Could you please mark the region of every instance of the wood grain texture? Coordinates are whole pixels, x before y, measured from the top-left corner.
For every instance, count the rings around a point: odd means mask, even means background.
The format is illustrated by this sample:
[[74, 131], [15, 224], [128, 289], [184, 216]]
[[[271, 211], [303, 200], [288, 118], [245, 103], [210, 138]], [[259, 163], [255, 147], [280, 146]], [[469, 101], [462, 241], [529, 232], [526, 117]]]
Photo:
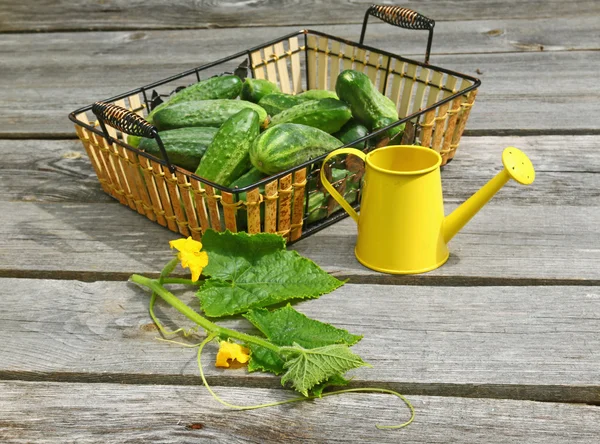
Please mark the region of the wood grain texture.
[[[74, 137], [74, 129], [65, 116], [74, 109], [130, 90], [240, 51], [297, 30], [297, 28], [262, 28], [258, 30], [246, 29], [199, 31], [156, 31], [26, 34], [6, 34], [0, 44], [3, 80], [12, 87], [0, 89], [0, 137]], [[517, 23], [498, 21], [442, 23], [438, 26], [433, 49], [432, 64], [481, 78], [483, 83], [467, 127], [467, 132], [553, 130], [599, 130], [597, 120], [592, 118], [600, 102], [597, 91], [589, 87], [600, 68], [600, 52], [586, 50], [600, 48], [600, 39], [594, 17], [569, 20], [524, 20]], [[370, 45], [421, 60], [425, 47], [423, 34], [388, 30], [389, 26], [383, 24], [374, 27], [367, 41]], [[356, 40], [360, 31], [359, 27], [343, 25], [334, 28], [324, 27], [317, 29]], [[234, 69], [240, 60], [209, 70], [207, 75]], [[564, 51], [572, 48], [586, 51]]]
[[[597, 377], [600, 341], [597, 326], [600, 315], [600, 294], [597, 287], [432, 287], [361, 285], [349, 284], [319, 299], [296, 304], [297, 309], [309, 316], [365, 337], [352, 349], [374, 367], [352, 370], [353, 386], [381, 384], [407, 393], [577, 402], [600, 403], [600, 386]], [[3, 279], [0, 294], [4, 309], [0, 318], [0, 335], [5, 338], [0, 354], [0, 377], [5, 379], [57, 380], [62, 381], [199, 384], [194, 350], [156, 341], [157, 333], [147, 312], [149, 292], [132, 284], [117, 282], [82, 283], [74, 281]], [[278, 387], [278, 379], [266, 374], [213, 368], [216, 346], [209, 346], [206, 351], [205, 370], [212, 384]], [[161, 302], [156, 313], [171, 328], [193, 324]], [[257, 334], [248, 322], [239, 317], [218, 322], [223, 326]], [[176, 294], [197, 311], [200, 307], [192, 291], [176, 287]], [[188, 343], [200, 342], [196, 337]]]
[[[321, 0], [301, 1], [297, 0], [253, 2], [238, 1], [219, 2], [208, 0], [189, 2], [178, 0], [166, 4], [157, 0], [140, 3], [117, 0], [109, 2], [65, 1], [26, 1], [6, 0], [0, 6], [0, 32], [13, 31], [50, 31], [63, 30], [205, 28], [353, 23], [361, 23], [365, 12], [372, 2], [340, 0], [325, 2]], [[539, 0], [523, 3], [515, 0], [504, 2], [496, 0], [477, 3], [444, 1], [423, 3], [414, 0], [403, 2], [401, 6], [413, 9], [435, 20], [462, 20], [487, 19], [500, 17], [514, 19], [549, 17], [569, 17], [598, 15], [600, 9], [594, 0], [580, 0], [569, 4], [556, 0], [547, 1]]]
[[[516, 137], [463, 137], [454, 161], [442, 170], [446, 203], [461, 203], [490, 178], [499, 171], [501, 154], [504, 147], [517, 146], [530, 156], [538, 173], [535, 184], [528, 187], [520, 187], [512, 183], [494, 198], [494, 202], [509, 202], [520, 205], [549, 205], [594, 206], [600, 204], [597, 175], [600, 171], [600, 159], [597, 155], [597, 136], [562, 136]], [[115, 202], [102, 191], [82, 145], [78, 140], [0, 140], [0, 201], [53, 202]]]
[[[515, 401], [410, 396], [417, 413], [413, 424], [402, 430], [376, 430], [374, 424], [396, 424], [408, 417], [402, 404], [389, 396], [374, 394], [350, 394], [252, 411], [238, 412], [222, 407], [214, 401], [204, 387], [95, 384], [93, 390], [86, 384], [37, 383], [31, 382], [5, 382], [0, 384], [0, 435], [6, 442], [23, 443], [44, 441], [89, 443], [98, 441], [98, 437], [111, 442], [154, 442], [169, 443], [210, 441], [236, 443], [327, 442], [429, 443], [436, 442], [471, 443], [476, 442], [499, 443], [591, 443], [596, 439], [600, 408], [592, 406]], [[215, 387], [224, 398], [245, 404], [261, 401], [284, 400], [289, 395], [279, 390]]]
[[[356, 239], [356, 227], [352, 220], [346, 219], [293, 245], [293, 249], [319, 264], [326, 270], [341, 278], [351, 278], [361, 282], [394, 283], [437, 283], [436, 278], [452, 278], [452, 284], [481, 283], [490, 278], [495, 283], [511, 283], [524, 279], [552, 282], [588, 280], [592, 283], [598, 282], [600, 266], [600, 252], [598, 248], [600, 207], [536, 206], [532, 207], [511, 205], [506, 203], [489, 203], [450, 244], [451, 257], [444, 266], [426, 274], [414, 276], [392, 276], [371, 271], [358, 263], [352, 253]], [[96, 204], [90, 203], [41, 204], [18, 202], [0, 202], [0, 248], [4, 252], [0, 259], [0, 269], [3, 276], [26, 277], [42, 276], [81, 279], [123, 279], [133, 272], [158, 272], [169, 259], [168, 241], [181, 237], [117, 203]], [[456, 205], [447, 205], [448, 212]]]
[[[373, 272], [360, 265], [352, 254], [356, 233], [353, 221], [346, 219], [295, 244], [293, 248], [338, 276], [382, 283], [433, 283], [439, 278], [451, 278], [458, 282], [479, 282], [488, 279], [503, 283], [526, 278], [551, 281], [570, 280], [598, 281], [600, 267], [598, 215], [600, 209], [598, 187], [600, 164], [595, 152], [596, 138], [592, 136], [549, 136], [545, 137], [499, 137], [465, 138], [454, 161], [444, 168], [442, 175], [448, 212], [499, 171], [501, 149], [510, 145], [518, 146], [530, 155], [538, 171], [536, 182], [528, 188], [510, 183], [482, 210], [450, 244], [451, 257], [448, 263], [434, 272], [414, 277], [389, 276]], [[51, 277], [58, 273], [64, 278], [89, 279], [123, 279], [135, 272], [158, 272], [171, 255], [166, 244], [178, 236], [119, 204], [101, 192], [90, 165], [79, 159], [64, 158], [65, 154], [81, 152], [79, 141], [0, 141], [0, 152], [4, 153], [6, 169], [0, 169], [0, 248], [4, 253], [0, 258], [0, 269], [4, 276]]]

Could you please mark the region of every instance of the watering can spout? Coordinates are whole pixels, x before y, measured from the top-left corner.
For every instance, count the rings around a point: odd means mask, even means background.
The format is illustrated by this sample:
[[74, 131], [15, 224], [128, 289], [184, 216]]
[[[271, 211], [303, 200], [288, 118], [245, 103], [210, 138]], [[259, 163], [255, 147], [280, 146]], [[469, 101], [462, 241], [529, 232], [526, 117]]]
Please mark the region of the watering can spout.
[[468, 222], [511, 178], [520, 184], [529, 185], [535, 180], [535, 171], [530, 160], [523, 152], [513, 147], [509, 147], [504, 150], [502, 157], [504, 168], [477, 192], [445, 218], [443, 224], [443, 235], [445, 242], [450, 241]]

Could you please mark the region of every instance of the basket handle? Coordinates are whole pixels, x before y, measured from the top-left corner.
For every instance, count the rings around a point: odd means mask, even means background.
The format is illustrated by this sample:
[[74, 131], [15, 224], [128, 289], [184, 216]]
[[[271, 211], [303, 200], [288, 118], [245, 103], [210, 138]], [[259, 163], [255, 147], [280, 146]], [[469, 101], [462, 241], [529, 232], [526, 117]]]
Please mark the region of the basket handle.
[[174, 174], [175, 168], [170, 162], [162, 141], [156, 127], [137, 114], [119, 106], [99, 101], [94, 103], [92, 107], [92, 111], [99, 121], [105, 137], [110, 143], [114, 142], [106, 128], [106, 124], [124, 133], [135, 136], [155, 139], [169, 170]]
[[390, 24], [407, 29], [424, 30], [428, 30], [429, 34], [425, 57], [425, 63], [428, 64], [429, 60], [433, 35], [433, 30], [435, 25], [435, 21], [424, 16], [410, 9], [397, 6], [385, 5], [376, 5], [374, 4], [370, 6], [365, 14], [359, 44], [363, 44], [368, 19], [370, 14]]

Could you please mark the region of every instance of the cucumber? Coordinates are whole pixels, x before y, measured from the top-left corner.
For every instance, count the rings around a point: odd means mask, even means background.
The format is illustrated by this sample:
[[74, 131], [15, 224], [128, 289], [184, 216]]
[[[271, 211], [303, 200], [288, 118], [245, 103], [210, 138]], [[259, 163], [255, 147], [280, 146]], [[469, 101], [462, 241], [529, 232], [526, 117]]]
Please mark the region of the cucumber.
[[[160, 136], [171, 163], [191, 171], [195, 171], [198, 166], [203, 155], [217, 132], [217, 128], [207, 127], [191, 127], [159, 132]], [[155, 139], [142, 138], [139, 144], [139, 149], [160, 158], [163, 157], [158, 145]]]
[[[253, 166], [249, 171], [244, 174], [229, 185], [229, 188], [242, 188], [251, 185], [268, 176]], [[242, 231], [247, 228], [247, 211], [245, 207], [241, 207], [237, 212], [236, 222], [238, 230]], [[247, 197], [246, 192], [238, 193], [238, 201], [246, 201]], [[264, 206], [260, 204], [260, 210], [261, 220], [264, 220]], [[259, 187], [259, 192], [264, 194], [264, 185]]]
[[[368, 135], [368, 129], [353, 119], [350, 119], [337, 133], [333, 134], [333, 135], [345, 144], [351, 143], [360, 138]], [[359, 149], [364, 149], [366, 145], [366, 141], [363, 141], [349, 146]]]
[[275, 93], [273, 94], [269, 94], [261, 98], [258, 104], [265, 109], [270, 116], [274, 116], [280, 113], [285, 110], [290, 108], [303, 102], [303, 100], [297, 96], [287, 94], [279, 93]]
[[[353, 70], [345, 70], [338, 75], [336, 82], [336, 91], [341, 100], [347, 103], [351, 108], [353, 117], [366, 127], [371, 131], [388, 125], [398, 120], [398, 114], [394, 102], [379, 92], [366, 74]], [[403, 131], [404, 125], [400, 125], [391, 130], [388, 135], [391, 137]]]
[[[309, 195], [308, 210], [308, 215], [306, 221], [307, 224], [326, 218], [328, 214], [327, 203], [328, 196], [320, 191], [318, 191]], [[342, 194], [345, 200], [351, 204], [355, 203], [358, 194], [358, 190], [360, 182], [350, 179], [352, 172], [342, 169], [333, 168], [331, 183], [334, 184], [346, 178], [345, 190]], [[336, 211], [342, 207], [338, 203], [332, 208], [331, 213]]]
[[282, 123], [266, 130], [254, 141], [250, 149], [250, 158], [253, 165], [265, 174], [271, 175], [281, 172], [327, 153], [343, 145], [339, 140], [322, 130], [304, 125], [291, 123]]
[[155, 126], [160, 130], [166, 130], [179, 128], [201, 126], [220, 127], [228, 119], [242, 110], [249, 108], [257, 113], [261, 125], [266, 120], [267, 116], [266, 111], [261, 107], [253, 103], [241, 100], [216, 99], [212, 100], [189, 101], [177, 103], [161, 109], [157, 111], [153, 118]]
[[283, 123], [293, 123], [305, 125], [317, 128], [328, 133], [333, 133], [339, 130], [352, 116], [350, 109], [344, 102], [335, 99], [327, 98], [328, 99], [306, 101], [284, 111], [272, 117], [268, 127], [270, 128]]
[[146, 119], [152, 121], [154, 113], [163, 108], [180, 102], [196, 100], [233, 99], [237, 98], [240, 94], [242, 89], [242, 82], [240, 78], [234, 75], [221, 75], [223, 76], [212, 77], [191, 85], [178, 92], [152, 110]]
[[[251, 185], [259, 181], [264, 178], [269, 177], [263, 173], [255, 167], [252, 168], [236, 179], [227, 187], [234, 189], [237, 188], [243, 188], [247, 186]], [[240, 193], [240, 197], [242, 194], [246, 193]]]
[[143, 138], [138, 136], [131, 135], [127, 135], [127, 143], [133, 147], [136, 148], [138, 148], [140, 143]]
[[279, 88], [275, 83], [262, 79], [245, 78], [241, 91], [241, 98], [250, 102], [257, 103], [265, 96], [269, 94], [281, 92]]
[[309, 195], [308, 200], [308, 213], [306, 223], [309, 224], [325, 218], [327, 215], [327, 199], [325, 194], [319, 191]]
[[258, 136], [260, 129], [258, 114], [254, 110], [245, 108], [235, 114], [225, 121], [216, 133], [212, 142], [207, 149], [195, 173], [199, 176], [220, 185], [227, 186], [235, 179], [251, 168], [249, 157], [249, 150], [253, 140]]
[[338, 96], [335, 92], [326, 90], [312, 89], [314, 90], [308, 90], [295, 96], [303, 100], [321, 100], [327, 98], [339, 99]]

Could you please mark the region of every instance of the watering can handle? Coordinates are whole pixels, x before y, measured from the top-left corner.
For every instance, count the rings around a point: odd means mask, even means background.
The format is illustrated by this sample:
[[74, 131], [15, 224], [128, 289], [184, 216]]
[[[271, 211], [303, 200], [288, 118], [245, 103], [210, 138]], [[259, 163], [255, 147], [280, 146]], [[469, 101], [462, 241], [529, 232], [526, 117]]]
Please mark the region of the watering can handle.
[[359, 157], [365, 162], [366, 154], [357, 149], [351, 148], [341, 148], [336, 150], [335, 150], [327, 155], [322, 164], [320, 171], [320, 176], [322, 184], [329, 193], [355, 221], [358, 225], [358, 214], [346, 200], [339, 193], [331, 184], [328, 180], [325, 173], [325, 164], [333, 157], [340, 154], [353, 154]]

